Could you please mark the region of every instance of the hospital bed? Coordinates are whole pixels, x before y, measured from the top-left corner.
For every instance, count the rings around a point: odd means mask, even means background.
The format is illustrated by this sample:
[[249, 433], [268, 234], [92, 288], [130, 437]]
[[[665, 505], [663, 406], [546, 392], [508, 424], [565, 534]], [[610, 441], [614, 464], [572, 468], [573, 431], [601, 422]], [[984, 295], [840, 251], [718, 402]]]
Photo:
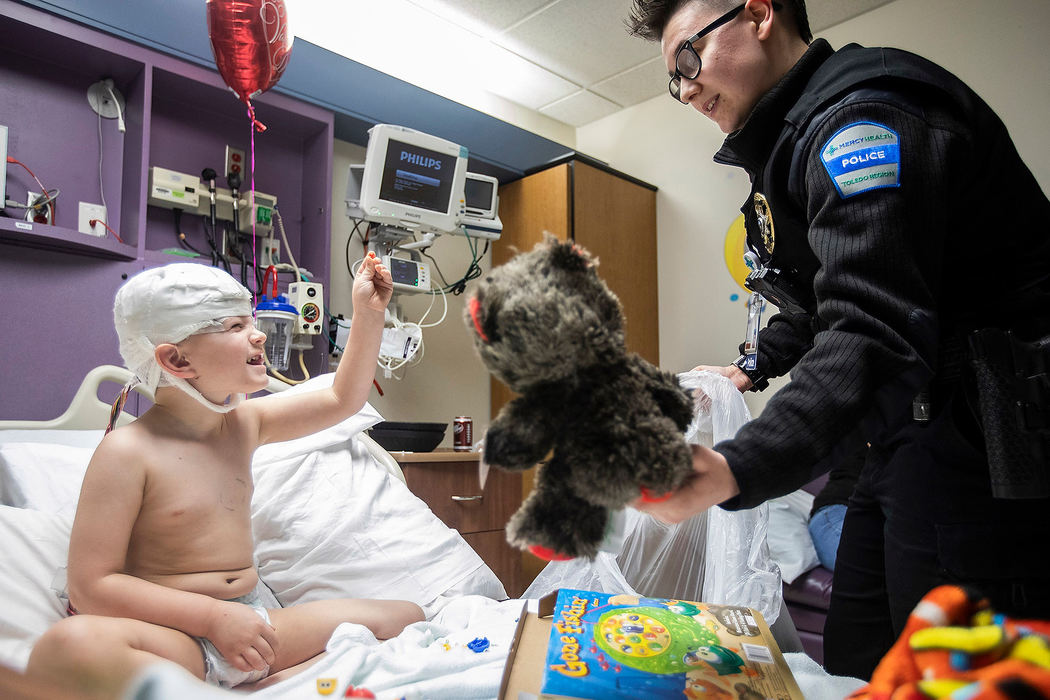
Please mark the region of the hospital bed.
[[[430, 621], [385, 645], [361, 644], [362, 627], [344, 624], [333, 637], [332, 649], [347, 647], [348, 662], [335, 653], [309, 672], [264, 690], [266, 696], [294, 698], [316, 693], [317, 673], [330, 673], [340, 686], [368, 684], [368, 675], [383, 674], [390, 663], [405, 663], [393, 651], [413, 638], [413, 671], [374, 681], [374, 691], [418, 683], [428, 697], [440, 696], [442, 688], [481, 686], [495, 694], [503, 664], [498, 647], [483, 660], [492, 664], [487, 674], [478, 671], [480, 658], [465, 645], [476, 637], [510, 636], [522, 602], [508, 600], [503, 585], [456, 531], [446, 527], [406, 486], [397, 461], [363, 432], [383, 418], [368, 404], [349, 420], [308, 437], [259, 447], [252, 462], [255, 481], [252, 518], [259, 575], [283, 605], [337, 597], [409, 599], [422, 605]], [[110, 406], [98, 398], [99, 387], [109, 381], [121, 386], [131, 377], [126, 369], [105, 365], [89, 371], [64, 414], [48, 421], [0, 421], [0, 571], [0, 665], [23, 669], [34, 641], [64, 614], [64, 576], [69, 532], [83, 474], [109, 416]], [[330, 374], [287, 389], [290, 394], [330, 384]], [[435, 646], [432, 664], [420, 650], [419, 635], [428, 635]], [[122, 414], [117, 424], [129, 423], [135, 416]], [[444, 681], [462, 671], [471, 678]], [[488, 616], [501, 624], [488, 625]]]
[[[423, 606], [427, 620], [407, 627], [398, 637], [379, 644], [361, 625], [342, 624], [329, 640], [326, 657], [302, 673], [252, 694], [263, 699], [314, 697], [320, 680], [335, 687], [331, 697], [341, 697], [349, 685], [368, 688], [379, 698], [495, 698], [524, 600], [508, 600], [503, 586], [473, 550], [407, 489], [396, 461], [362, 432], [383, 418], [368, 404], [356, 416], [308, 437], [259, 447], [252, 461], [255, 481], [252, 516], [259, 575], [282, 605], [339, 597], [409, 599]], [[127, 382], [127, 370], [105, 365], [89, 372], [64, 414], [49, 421], [0, 421], [0, 574], [0, 665], [23, 670], [34, 641], [65, 614], [65, 570], [69, 533], [84, 472], [109, 416], [110, 406], [98, 398], [99, 384]], [[803, 654], [785, 655], [807, 697], [843, 697], [846, 686], [838, 685]], [[295, 393], [330, 384], [329, 374], [285, 390]], [[488, 640], [488, 648], [478, 653], [476, 639]], [[118, 425], [135, 419], [124, 413]]]

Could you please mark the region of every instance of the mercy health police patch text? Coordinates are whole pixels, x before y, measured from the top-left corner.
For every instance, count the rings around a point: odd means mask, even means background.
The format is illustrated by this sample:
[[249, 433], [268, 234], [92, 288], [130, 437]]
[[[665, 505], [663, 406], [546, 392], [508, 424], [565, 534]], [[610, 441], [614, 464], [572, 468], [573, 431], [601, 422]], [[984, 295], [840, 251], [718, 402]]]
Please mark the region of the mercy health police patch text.
[[822, 148], [821, 156], [824, 165], [841, 197], [846, 198], [873, 189], [899, 186], [900, 146], [898, 134], [888, 127], [870, 122], [857, 122], [840, 129]]

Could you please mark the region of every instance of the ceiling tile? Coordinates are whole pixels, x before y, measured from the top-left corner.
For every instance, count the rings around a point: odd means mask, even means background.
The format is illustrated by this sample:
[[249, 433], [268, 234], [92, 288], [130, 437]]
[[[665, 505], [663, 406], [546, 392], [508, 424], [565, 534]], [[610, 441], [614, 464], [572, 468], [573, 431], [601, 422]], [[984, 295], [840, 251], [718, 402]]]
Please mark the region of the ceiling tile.
[[828, 28], [892, 1], [891, 0], [810, 0], [807, 4], [807, 12], [811, 29], [815, 34]]
[[619, 111], [619, 105], [586, 90], [582, 90], [576, 93], [542, 108], [538, 111], [545, 115], [576, 127], [586, 124]]
[[662, 58], [658, 57], [588, 87], [591, 91], [624, 107], [634, 105], [661, 94], [666, 94], [668, 76]]
[[582, 86], [586, 86], [640, 64], [659, 54], [659, 45], [629, 36], [623, 22], [632, 0], [558, 0], [493, 40], [521, 55]]
[[408, 0], [415, 4], [439, 15], [487, 35], [506, 29], [552, 1], [549, 0]]
[[563, 98], [579, 90], [579, 86], [501, 47], [492, 46], [492, 60], [487, 70], [486, 87], [488, 91], [534, 110]]

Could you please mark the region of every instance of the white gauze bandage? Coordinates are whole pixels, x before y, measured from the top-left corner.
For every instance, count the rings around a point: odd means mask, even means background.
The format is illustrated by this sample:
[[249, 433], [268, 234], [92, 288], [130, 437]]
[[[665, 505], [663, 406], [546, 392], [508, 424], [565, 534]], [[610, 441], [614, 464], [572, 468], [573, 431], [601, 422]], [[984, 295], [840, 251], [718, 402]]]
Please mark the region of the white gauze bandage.
[[221, 319], [233, 316], [250, 316], [252, 312], [250, 292], [225, 271], [195, 263], [176, 263], [143, 271], [130, 279], [117, 291], [114, 304], [114, 320], [123, 359], [127, 368], [133, 372], [137, 381], [154, 391], [158, 386], [176, 386], [213, 411], [224, 413], [236, 407], [243, 397], [239, 394], [229, 396], [223, 404], [216, 404], [205, 397], [186, 380], [174, 376], [162, 369], [155, 359], [155, 348], [161, 343], [177, 343], [196, 333], [222, 329]]

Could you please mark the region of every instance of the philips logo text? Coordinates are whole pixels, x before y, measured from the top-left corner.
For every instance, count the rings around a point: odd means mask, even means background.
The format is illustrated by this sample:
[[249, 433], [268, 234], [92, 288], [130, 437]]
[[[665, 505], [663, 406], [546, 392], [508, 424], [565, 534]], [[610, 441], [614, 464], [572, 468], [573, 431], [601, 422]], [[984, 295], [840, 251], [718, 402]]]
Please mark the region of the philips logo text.
[[400, 161], [406, 162], [421, 166], [433, 170], [440, 170], [442, 165], [441, 160], [407, 152], [408, 151], [401, 151]]

